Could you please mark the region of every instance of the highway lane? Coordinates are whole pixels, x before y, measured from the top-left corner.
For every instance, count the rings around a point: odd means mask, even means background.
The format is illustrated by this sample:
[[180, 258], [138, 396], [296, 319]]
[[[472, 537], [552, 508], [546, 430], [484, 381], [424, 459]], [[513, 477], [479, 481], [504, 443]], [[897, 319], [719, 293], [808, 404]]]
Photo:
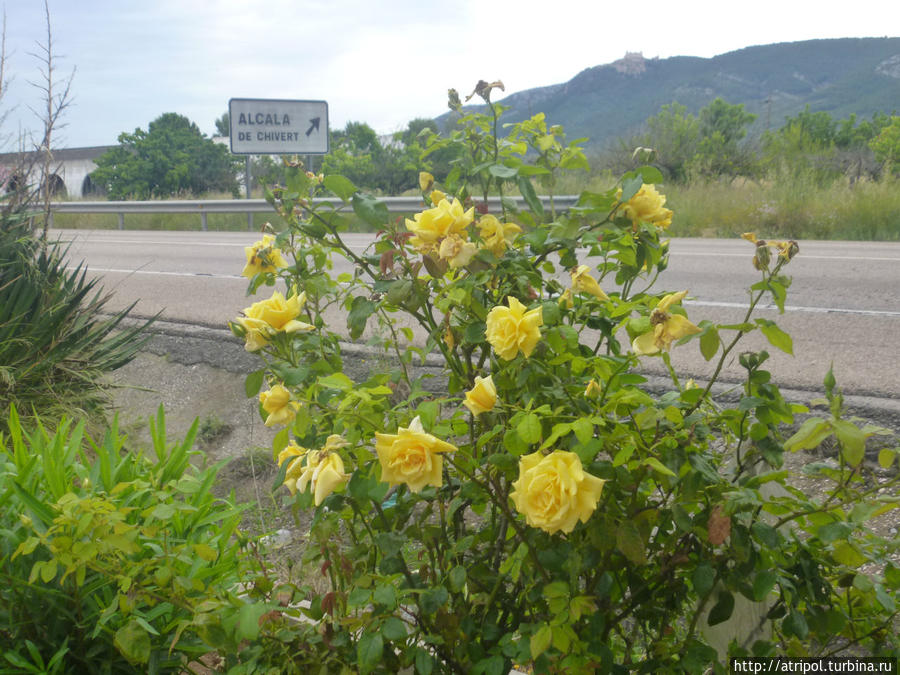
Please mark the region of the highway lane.
[[[800, 253], [785, 270], [794, 279], [788, 295], [788, 311], [780, 318], [774, 310], [764, 310], [762, 316], [774, 319], [795, 338], [795, 357], [784, 355], [769, 347], [777, 379], [785, 386], [817, 390], [832, 361], [839, 381], [849, 392], [900, 399], [899, 359], [900, 341], [900, 243], [800, 241]], [[147, 316], [162, 310], [164, 319], [222, 326], [253, 300], [245, 296], [246, 280], [239, 276], [244, 260], [243, 248], [260, 238], [257, 233], [54, 230], [52, 234], [70, 243], [69, 258], [72, 263], [84, 260], [92, 274], [103, 276], [105, 289], [115, 291], [110, 307], [123, 307], [138, 300], [136, 314]], [[694, 320], [739, 321], [747, 304], [747, 287], [760, 278], [750, 263], [754, 247], [744, 240], [672, 239], [670, 265], [660, 278], [658, 289], [690, 290], [689, 315]], [[700, 378], [711, 373], [712, 367], [704, 362], [693, 344], [672, 351], [676, 367]], [[347, 234], [347, 241], [358, 253], [366, 249], [372, 235]], [[766, 342], [752, 335], [746, 348], [765, 348]], [[739, 376], [739, 368], [733, 363], [725, 372], [732, 378]], [[648, 359], [650, 371], [659, 365]]]

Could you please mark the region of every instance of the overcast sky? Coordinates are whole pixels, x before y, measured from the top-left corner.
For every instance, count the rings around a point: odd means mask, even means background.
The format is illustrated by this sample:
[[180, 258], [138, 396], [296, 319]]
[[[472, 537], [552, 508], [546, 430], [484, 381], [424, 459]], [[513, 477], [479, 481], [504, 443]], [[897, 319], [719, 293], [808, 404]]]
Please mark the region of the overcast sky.
[[[381, 134], [400, 130], [413, 117], [434, 117], [446, 111], [446, 91], [452, 86], [467, 95], [479, 79], [504, 81], [509, 92], [567, 81], [584, 69], [614, 61], [629, 51], [641, 51], [647, 58], [681, 55], [709, 57], [751, 45], [826, 38], [897, 36], [900, 25], [900, 3], [895, 0], [858, 0], [831, 11], [831, 3], [806, 0], [758, 0], [733, 4], [719, 0], [645, 0], [639, 3], [590, 0], [271, 0], [49, 0], [57, 82], [62, 82], [75, 68], [71, 106], [65, 116], [59, 146], [69, 147], [114, 144], [120, 132], [142, 128], [165, 111], [184, 114], [211, 136], [231, 97], [327, 100], [332, 128], [342, 128], [347, 121], [366, 121]], [[32, 55], [46, 39], [43, 0], [6, 0], [6, 89], [0, 108], [9, 112], [3, 128], [10, 150], [21, 131], [36, 130], [40, 123], [27, 107], [40, 108], [40, 93], [28, 83], [40, 80], [39, 62]]]

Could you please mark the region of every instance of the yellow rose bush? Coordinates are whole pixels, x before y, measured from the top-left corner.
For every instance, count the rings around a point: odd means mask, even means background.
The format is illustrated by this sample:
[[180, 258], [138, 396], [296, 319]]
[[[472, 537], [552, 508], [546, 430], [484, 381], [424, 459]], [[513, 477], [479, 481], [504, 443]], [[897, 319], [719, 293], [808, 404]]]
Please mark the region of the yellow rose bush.
[[[272, 281], [292, 290], [246, 309], [231, 327], [260, 358], [260, 368], [246, 378], [246, 395], [259, 397], [262, 420], [277, 430], [272, 450], [279, 467], [276, 490], [300, 524], [306, 547], [295, 567], [315, 576], [315, 583], [287, 582], [262, 590], [282, 615], [302, 614], [316, 622], [315, 639], [285, 623], [259, 624], [260, 637], [291, 651], [293, 665], [331, 672], [508, 673], [514, 664], [535, 673], [727, 672], [728, 655], [822, 654], [846, 644], [895, 650], [900, 567], [889, 560], [893, 545], [863, 529], [871, 502], [860, 444], [867, 433], [840, 417], [840, 395], [828, 384], [834, 417], [786, 431], [803, 407], [785, 400], [767, 369], [768, 352], [738, 349], [752, 332], [776, 348], [792, 354], [792, 340], [772, 319], [753, 317], [760, 301], [783, 309], [796, 244], [748, 242], [745, 265], [758, 274], [741, 321], [724, 325], [689, 318], [688, 289], [653, 290], [668, 264], [667, 231], [677, 229], [660, 187], [663, 177], [654, 167], [640, 167], [604, 191], [583, 193], [564, 210], [554, 193], [565, 172], [589, 169], [580, 146], [540, 115], [504, 127], [497, 122], [505, 108], [490, 101], [500, 82], [480, 82], [471, 94], [486, 103], [485, 112], [466, 111], [455, 91], [449, 98], [461, 126], [444, 136], [430, 135], [418, 179], [422, 208], [402, 219], [340, 175], [310, 176], [299, 165], [267, 196], [282, 220], [269, 233], [288, 264], [254, 276], [250, 288]], [[813, 446], [831, 433], [840, 447], [840, 465], [827, 470], [836, 488], [824, 503], [786, 485], [784, 453]], [[764, 618], [764, 631], [728, 630], [739, 597]], [[364, 250], [346, 241], [350, 213], [377, 233]], [[710, 373], [683, 372], [682, 355], [697, 350], [710, 364]], [[721, 396], [715, 383], [728, 362], [740, 363], [742, 374]], [[454, 159], [450, 171], [429, 159], [443, 152]], [[668, 378], [647, 381], [660, 365]]]

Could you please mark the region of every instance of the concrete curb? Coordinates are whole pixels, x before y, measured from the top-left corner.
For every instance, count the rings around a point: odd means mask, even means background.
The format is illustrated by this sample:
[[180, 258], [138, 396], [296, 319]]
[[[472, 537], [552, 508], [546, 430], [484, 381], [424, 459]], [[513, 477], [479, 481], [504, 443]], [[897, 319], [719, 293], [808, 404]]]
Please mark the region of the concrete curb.
[[[157, 320], [147, 330], [151, 336], [145, 349], [158, 355], [167, 355], [177, 363], [192, 365], [200, 363], [238, 374], [246, 374], [259, 368], [259, 358], [245, 351], [241, 342], [226, 328], [199, 324]], [[873, 420], [900, 433], [900, 400], [862, 394], [845, 394], [845, 407], [848, 413]], [[352, 342], [341, 342], [341, 348], [346, 360], [355, 362], [347, 370], [357, 377], [364, 377], [370, 364], [385, 361], [385, 352], [378, 348]], [[782, 395], [790, 402], [806, 405], [813, 399], [824, 397], [824, 391], [781, 387]], [[648, 368], [641, 373], [647, 378], [647, 387], [656, 394], [671, 390], [670, 378], [663, 372]], [[734, 390], [741, 382], [721, 380], [712, 387], [712, 394], [722, 400], [733, 400], [740, 397], [740, 392]], [[428, 354], [423, 369], [438, 371], [442, 368], [443, 360], [436, 354]], [[128, 317], [122, 323], [125, 328], [145, 323], [146, 318]], [[702, 385], [702, 380], [698, 377], [697, 382]]]

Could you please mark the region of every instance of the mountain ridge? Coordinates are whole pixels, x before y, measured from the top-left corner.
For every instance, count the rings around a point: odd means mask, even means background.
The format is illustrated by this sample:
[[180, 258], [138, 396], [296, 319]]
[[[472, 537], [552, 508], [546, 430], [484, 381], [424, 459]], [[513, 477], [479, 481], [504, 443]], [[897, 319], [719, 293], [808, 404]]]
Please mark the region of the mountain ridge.
[[[587, 146], [595, 149], [637, 132], [646, 119], [658, 113], [662, 105], [678, 102], [694, 113], [719, 96], [731, 104], [744, 104], [746, 110], [758, 116], [750, 131], [751, 136], [782, 127], [785, 117], [797, 115], [808, 105], [811, 111], [824, 111], [839, 119], [855, 113], [858, 118], [868, 118], [875, 113], [891, 113], [900, 109], [900, 37], [822, 39], [751, 46], [711, 57], [678, 56], [665, 58], [646, 58], [634, 51], [611, 63], [585, 68], [568, 81], [519, 91], [505, 97], [498, 102], [511, 106], [502, 121], [515, 122], [544, 111], [550, 124], [563, 124], [569, 139], [588, 137]], [[446, 126], [455, 113], [444, 113], [437, 121]]]

